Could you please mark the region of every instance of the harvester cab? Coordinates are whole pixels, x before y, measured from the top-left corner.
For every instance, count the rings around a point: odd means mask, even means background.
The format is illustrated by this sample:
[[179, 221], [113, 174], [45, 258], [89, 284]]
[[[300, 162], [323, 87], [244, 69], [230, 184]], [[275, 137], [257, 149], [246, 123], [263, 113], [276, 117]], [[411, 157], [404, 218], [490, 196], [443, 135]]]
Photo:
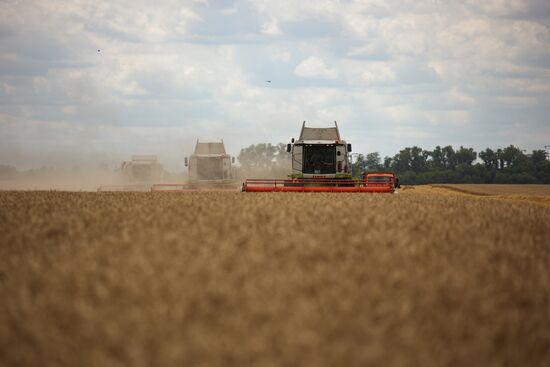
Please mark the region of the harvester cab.
[[318, 128], [306, 127], [304, 120], [298, 140], [292, 139], [291, 143], [287, 145], [287, 152], [291, 153], [292, 157], [292, 172], [290, 177], [297, 178], [351, 178], [351, 166], [349, 160], [349, 155], [352, 149], [351, 145], [341, 139], [337, 123], [334, 121], [334, 127], [322, 128]]

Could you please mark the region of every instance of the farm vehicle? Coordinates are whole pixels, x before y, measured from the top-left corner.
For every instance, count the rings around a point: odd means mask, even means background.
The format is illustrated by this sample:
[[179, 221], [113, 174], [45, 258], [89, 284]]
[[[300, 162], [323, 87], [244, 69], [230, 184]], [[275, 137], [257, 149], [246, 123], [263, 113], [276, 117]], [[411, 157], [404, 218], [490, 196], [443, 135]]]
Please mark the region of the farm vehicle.
[[361, 179], [357, 180], [352, 178], [351, 171], [351, 156], [352, 146], [341, 138], [337, 123], [334, 121], [334, 127], [318, 128], [306, 127], [304, 120], [298, 140], [293, 139], [287, 146], [287, 152], [291, 154], [292, 164], [292, 171], [287, 179], [246, 179], [242, 187], [242, 191], [249, 192], [374, 192], [393, 193], [399, 182], [393, 173], [364, 173]]
[[151, 191], [170, 191], [174, 192], [197, 191], [209, 191], [226, 190], [233, 191], [238, 190], [238, 185], [235, 181], [233, 176], [233, 166], [235, 158], [226, 153], [224, 142], [200, 142], [197, 140], [194, 151], [192, 155], [184, 158], [185, 167], [188, 167], [188, 182], [181, 184], [156, 184], [151, 187]]
[[98, 191], [149, 191], [152, 184], [156, 182], [162, 182], [164, 174], [163, 166], [160, 164], [156, 155], [133, 155], [130, 161], [125, 161], [121, 164], [120, 171], [119, 184], [115, 185], [103, 185], [98, 188]]

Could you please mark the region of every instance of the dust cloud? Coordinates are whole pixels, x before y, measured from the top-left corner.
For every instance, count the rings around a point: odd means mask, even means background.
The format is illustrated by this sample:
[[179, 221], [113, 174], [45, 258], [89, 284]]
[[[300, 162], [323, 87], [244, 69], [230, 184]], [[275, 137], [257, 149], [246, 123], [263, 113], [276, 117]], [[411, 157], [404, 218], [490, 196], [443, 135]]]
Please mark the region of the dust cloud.
[[101, 187], [110, 186], [114, 187], [132, 185], [149, 185], [153, 183], [174, 182], [181, 182], [187, 178], [183, 173], [176, 173], [167, 171], [163, 171], [162, 178], [155, 182], [143, 181], [136, 181], [129, 178], [127, 174], [122, 170], [121, 165], [109, 166], [105, 164], [90, 167], [86, 166], [75, 166], [71, 168], [48, 167], [46, 166], [35, 169], [19, 170], [16, 167], [8, 165], [0, 165], [0, 190], [47, 190], [70, 191], [96, 191]]
[[[158, 183], [189, 183], [188, 167], [175, 168], [175, 170], [167, 169], [162, 160], [155, 161], [154, 165], [160, 167], [161, 174], [155, 173], [146, 178], [138, 178], [124, 169], [124, 164], [132, 161], [133, 156], [129, 156], [123, 159], [102, 153], [97, 161], [110, 163], [98, 163], [89, 158], [83, 163], [77, 156], [56, 157], [54, 165], [44, 164], [36, 168], [30, 168], [26, 165], [21, 168], [13, 164], [0, 161], [0, 190], [48, 190], [71, 191], [95, 191], [102, 187], [115, 188], [125, 186], [129, 189], [133, 185], [146, 187]], [[240, 161], [240, 156], [233, 156], [237, 159], [231, 166], [231, 176], [234, 183], [239, 183], [248, 178], [259, 178], [286, 179], [292, 170], [290, 158], [283, 159], [259, 157]], [[37, 165], [45, 163], [37, 159]], [[20, 162], [16, 158], [14, 162]]]

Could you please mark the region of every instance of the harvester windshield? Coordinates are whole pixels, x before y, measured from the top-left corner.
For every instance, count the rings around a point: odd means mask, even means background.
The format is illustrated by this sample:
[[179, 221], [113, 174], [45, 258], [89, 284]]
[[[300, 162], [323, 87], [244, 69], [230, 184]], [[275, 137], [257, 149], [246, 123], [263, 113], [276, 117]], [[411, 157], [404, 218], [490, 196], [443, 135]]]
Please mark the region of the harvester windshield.
[[223, 170], [223, 162], [222, 157], [197, 157], [197, 172], [199, 180], [211, 180], [224, 179]]
[[151, 165], [145, 164], [136, 164], [131, 167], [131, 168], [133, 179], [139, 181], [146, 181], [151, 180], [152, 176], [151, 167]]
[[333, 144], [307, 144], [303, 146], [303, 173], [310, 174], [334, 174], [336, 171], [336, 146]]

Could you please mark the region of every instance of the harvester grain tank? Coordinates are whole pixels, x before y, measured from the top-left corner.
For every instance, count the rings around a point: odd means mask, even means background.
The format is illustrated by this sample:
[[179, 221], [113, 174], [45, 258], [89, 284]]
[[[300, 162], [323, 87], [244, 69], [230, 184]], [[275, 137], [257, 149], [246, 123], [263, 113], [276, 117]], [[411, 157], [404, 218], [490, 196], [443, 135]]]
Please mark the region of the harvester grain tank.
[[291, 139], [291, 143], [287, 145], [287, 152], [292, 155], [292, 171], [287, 179], [246, 179], [241, 189], [246, 192], [380, 192], [393, 193], [395, 189], [395, 175], [393, 180], [385, 178], [377, 180], [378, 174], [374, 172], [364, 176], [359, 180], [352, 179], [350, 154], [352, 150], [351, 145], [341, 138], [337, 123], [334, 121], [334, 127], [318, 128], [306, 127], [304, 121], [298, 140]]

